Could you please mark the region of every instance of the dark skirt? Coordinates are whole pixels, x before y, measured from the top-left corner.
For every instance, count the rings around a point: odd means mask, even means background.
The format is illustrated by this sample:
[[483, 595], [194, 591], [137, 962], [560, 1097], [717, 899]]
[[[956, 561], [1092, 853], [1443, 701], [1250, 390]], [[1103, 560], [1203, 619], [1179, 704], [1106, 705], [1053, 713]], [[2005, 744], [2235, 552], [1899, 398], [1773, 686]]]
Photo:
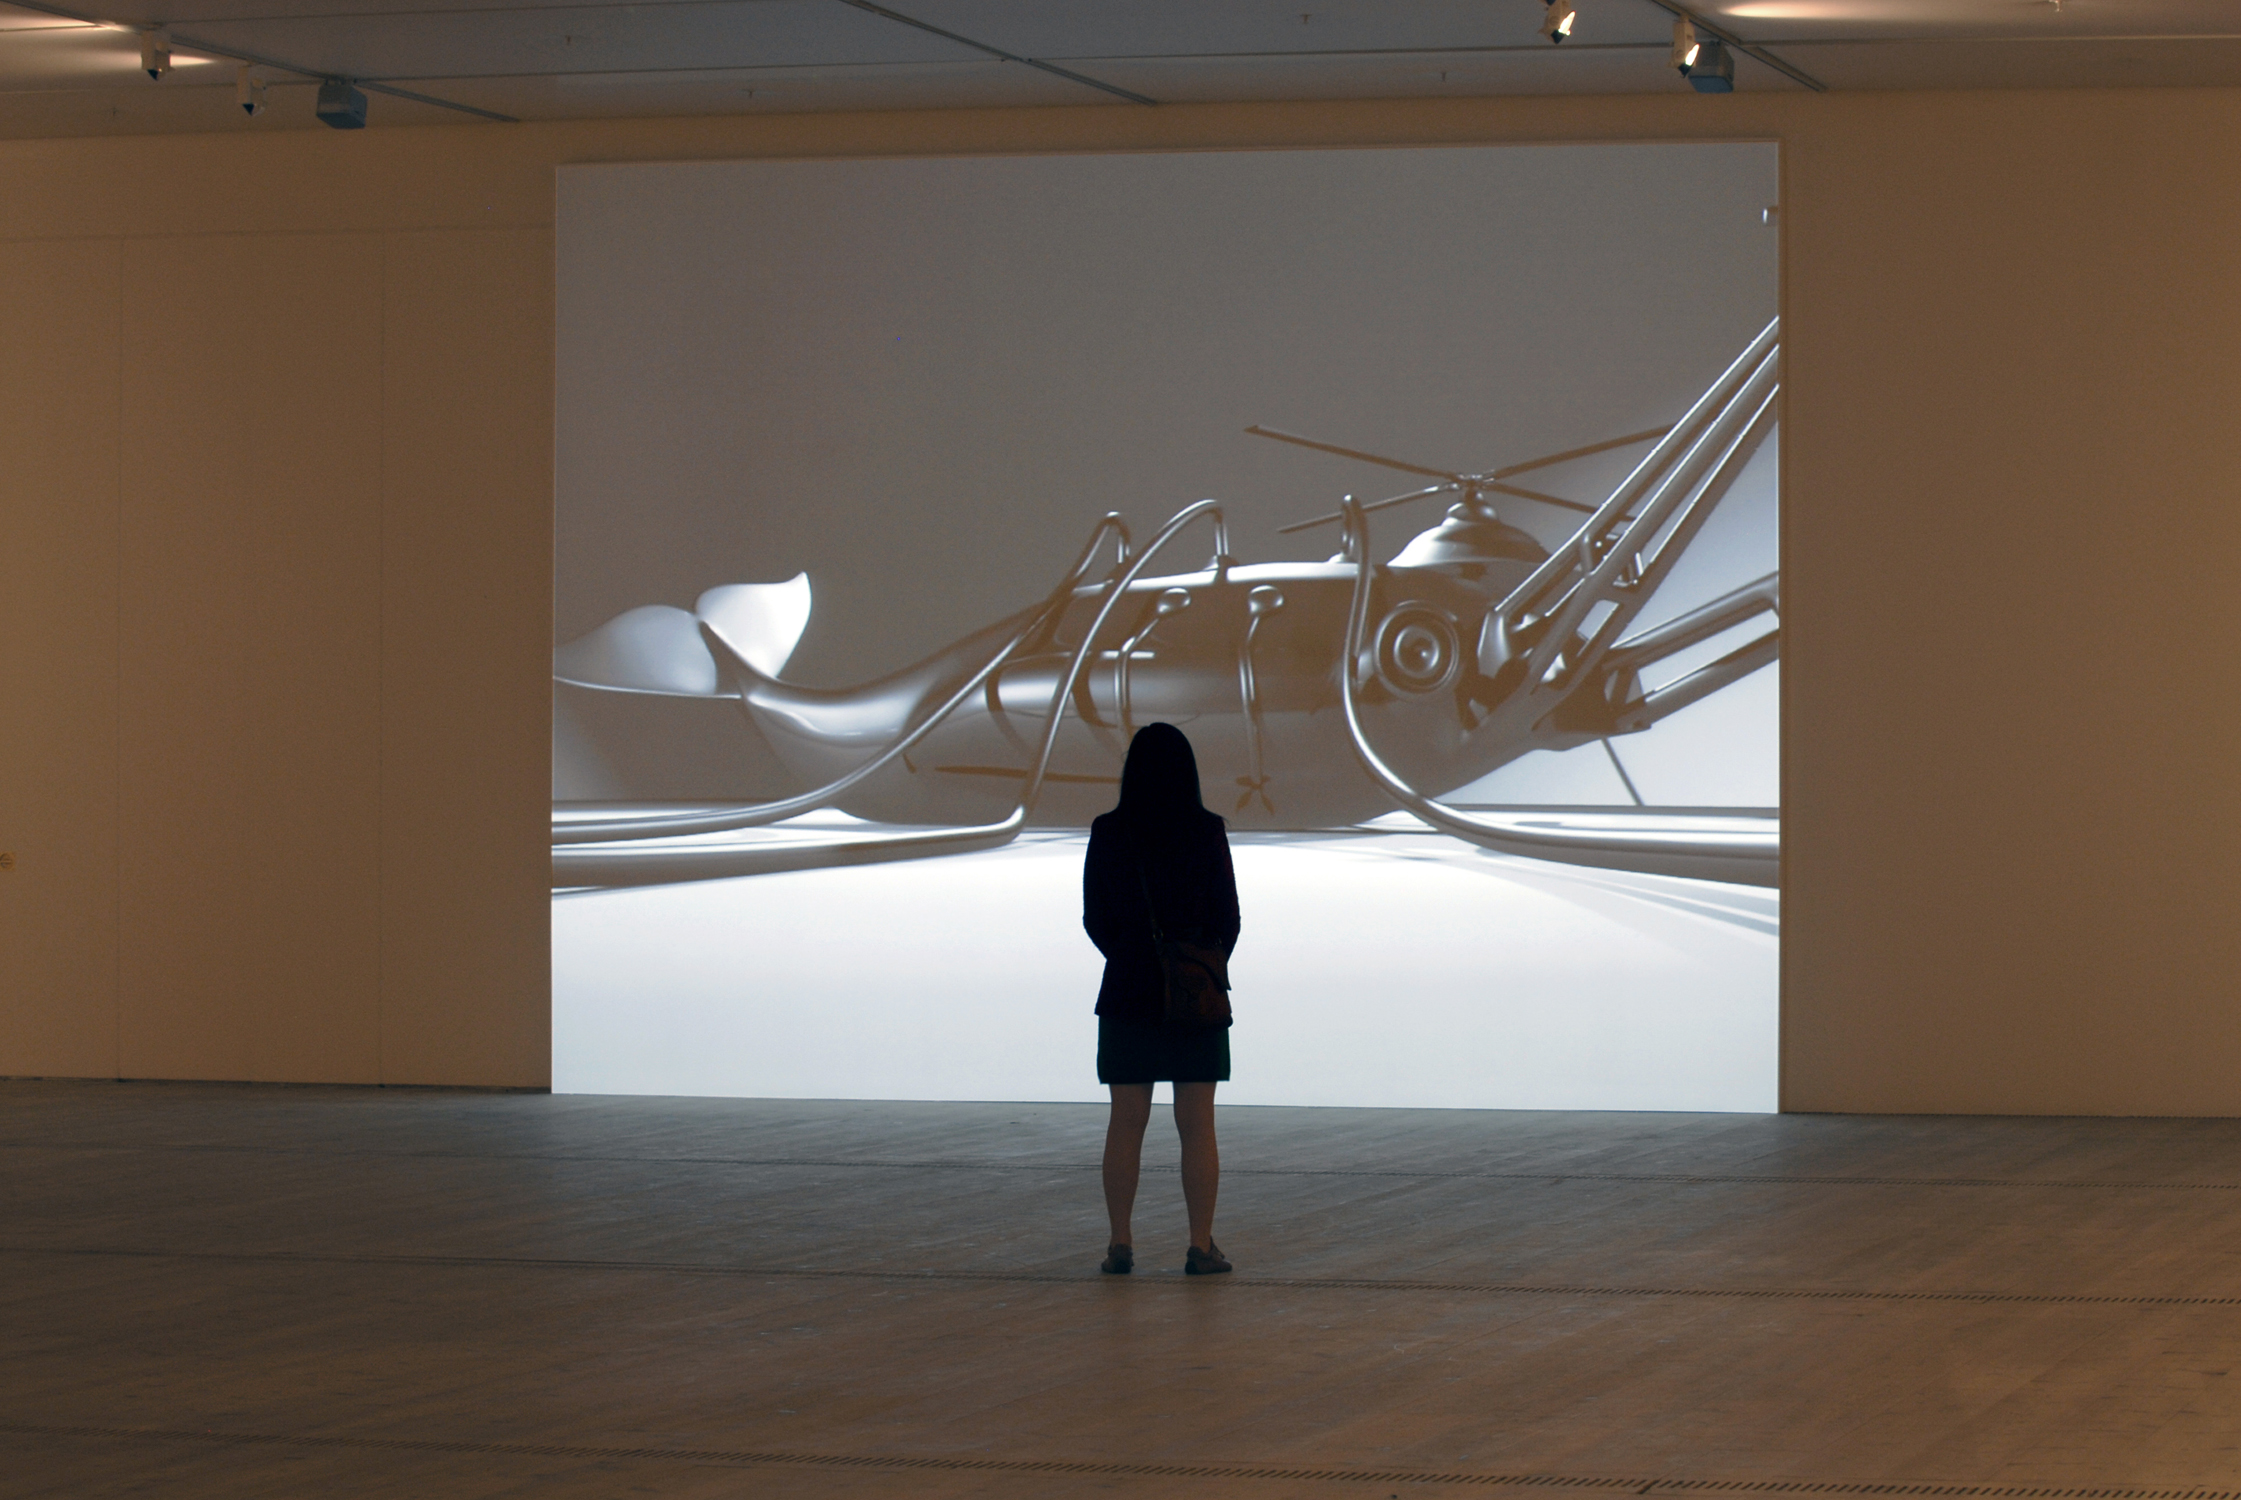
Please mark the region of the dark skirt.
[[1216, 1082], [1230, 1079], [1229, 1029], [1225, 1027], [1202, 1029], [1182, 1029], [1099, 1016], [1097, 1075], [1102, 1084], [1145, 1084], [1159, 1081], [1182, 1082]]

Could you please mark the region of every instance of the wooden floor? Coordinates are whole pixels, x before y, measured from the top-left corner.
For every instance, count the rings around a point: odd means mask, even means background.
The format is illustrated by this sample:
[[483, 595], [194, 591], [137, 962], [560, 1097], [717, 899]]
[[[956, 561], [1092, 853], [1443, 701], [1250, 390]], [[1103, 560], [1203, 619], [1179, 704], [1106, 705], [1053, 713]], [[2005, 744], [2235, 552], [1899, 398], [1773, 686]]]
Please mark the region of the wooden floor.
[[1172, 1125], [1155, 1122], [1134, 1278], [1099, 1278], [1098, 1109], [1058, 1106], [665, 1100], [331, 1089], [0, 1083], [0, 1496], [1356, 1496], [1635, 1491], [2062, 1497], [2241, 1492], [2241, 1122], [1620, 1115], [1225, 1109], [1221, 1241], [1239, 1266], [1233, 1277], [1186, 1280]]

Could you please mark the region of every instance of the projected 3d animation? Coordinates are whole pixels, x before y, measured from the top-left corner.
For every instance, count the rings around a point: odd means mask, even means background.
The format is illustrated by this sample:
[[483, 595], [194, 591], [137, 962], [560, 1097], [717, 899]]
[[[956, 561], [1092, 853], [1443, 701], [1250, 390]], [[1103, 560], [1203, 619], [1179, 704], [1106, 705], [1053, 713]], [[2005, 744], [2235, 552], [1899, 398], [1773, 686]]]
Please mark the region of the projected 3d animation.
[[585, 1091], [863, 1098], [1092, 1099], [1098, 956], [1080, 929], [1080, 867], [1088, 822], [1113, 804], [1128, 736], [1155, 719], [1181, 726], [1196, 748], [1206, 805], [1229, 821], [1242, 905], [1229, 1103], [1764, 1110], [1774, 1107], [1779, 900], [1777, 467], [1780, 349], [1772, 146], [1555, 147], [584, 167], [561, 172], [553, 856], [554, 1088]]

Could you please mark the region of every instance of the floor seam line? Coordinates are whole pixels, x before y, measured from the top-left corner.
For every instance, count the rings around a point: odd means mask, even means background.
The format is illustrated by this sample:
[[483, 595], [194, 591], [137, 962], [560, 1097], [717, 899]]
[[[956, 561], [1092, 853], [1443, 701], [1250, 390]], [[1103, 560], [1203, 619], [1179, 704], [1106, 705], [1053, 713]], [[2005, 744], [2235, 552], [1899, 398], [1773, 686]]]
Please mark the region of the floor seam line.
[[2198, 1485], [2157, 1486], [2124, 1484], [2046, 1485], [1861, 1479], [1718, 1479], [1691, 1476], [1629, 1477], [1473, 1470], [1447, 1471], [1182, 1461], [1144, 1462], [893, 1454], [857, 1454], [384, 1437], [0, 1422], [0, 1434], [137, 1441], [183, 1441], [226, 1446], [287, 1446], [331, 1449], [774, 1466], [1141, 1477], [1492, 1485], [1632, 1491], [1636, 1493], [1870, 1493], [1885, 1495], [2031, 1500], [2241, 1500], [2241, 1492]]
[[[1787, 1185], [2241, 1191], [2241, 1182], [2073, 1179], [1980, 1178], [1692, 1173], [1621, 1173], [1557, 1170], [1500, 1172], [1428, 1169], [1268, 1168], [1225, 1166], [1225, 1176], [1347, 1177], [1559, 1183], [1568, 1181], [1692, 1185]], [[1095, 1161], [989, 1162], [950, 1160], [861, 1160], [798, 1158], [597, 1156], [571, 1154], [414, 1151], [335, 1151], [288, 1147], [21, 1142], [0, 1141], [0, 1150], [252, 1154], [347, 1159], [579, 1162], [646, 1166], [685, 1165], [922, 1171], [935, 1170], [1086, 1173], [1102, 1170]], [[1177, 1168], [1146, 1164], [1143, 1172], [1175, 1175]]]
[[[1114, 1283], [1096, 1273], [793, 1267], [714, 1263], [524, 1257], [268, 1251], [197, 1251], [85, 1246], [0, 1245], [0, 1255], [236, 1262], [267, 1265], [331, 1265], [716, 1276], [740, 1278], [1110, 1286]], [[1818, 1301], [1853, 1301], [2044, 1305], [2241, 1307], [2241, 1295], [2006, 1292], [1964, 1289], [1878, 1289], [1595, 1285], [1414, 1279], [1241, 1275], [1218, 1284], [1241, 1289], [1422, 1292], [1488, 1295]], [[1190, 1285], [1179, 1274], [1145, 1276], [1135, 1283]]]

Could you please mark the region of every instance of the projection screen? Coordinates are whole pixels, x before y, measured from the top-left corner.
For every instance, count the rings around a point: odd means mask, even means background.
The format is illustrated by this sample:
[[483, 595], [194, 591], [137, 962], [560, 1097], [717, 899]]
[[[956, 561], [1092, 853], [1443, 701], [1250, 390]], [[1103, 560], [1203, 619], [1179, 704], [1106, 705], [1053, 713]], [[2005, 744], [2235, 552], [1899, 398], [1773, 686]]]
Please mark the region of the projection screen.
[[1192, 737], [1207, 806], [1229, 821], [1242, 907], [1228, 1103], [1753, 1110], [1775, 1108], [1779, 920], [1778, 157], [1772, 144], [1354, 150], [563, 167], [559, 177], [553, 940], [556, 1091], [995, 1100], [1093, 1099], [1099, 957], [1079, 926], [1085, 825], [1112, 803], [1129, 732], [1163, 719]]

